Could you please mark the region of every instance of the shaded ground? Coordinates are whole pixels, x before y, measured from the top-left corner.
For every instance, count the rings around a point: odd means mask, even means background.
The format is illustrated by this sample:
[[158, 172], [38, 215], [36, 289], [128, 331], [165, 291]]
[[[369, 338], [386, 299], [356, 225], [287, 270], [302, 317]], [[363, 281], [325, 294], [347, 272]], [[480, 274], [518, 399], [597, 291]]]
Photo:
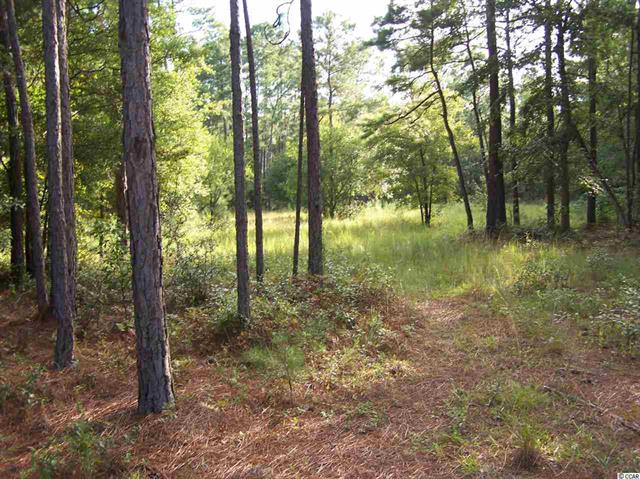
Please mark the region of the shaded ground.
[[135, 417], [136, 392], [133, 336], [129, 333], [114, 333], [99, 343], [78, 341], [77, 368], [57, 374], [44, 368], [50, 361], [54, 327], [29, 321], [29, 304], [5, 293], [0, 300], [0, 400], [0, 477], [20, 477], [32, 469], [33, 477], [272, 478], [357, 478], [548, 477], [583, 478], [614, 477], [615, 471], [640, 471], [640, 435], [628, 428], [640, 422], [640, 374], [636, 361], [592, 346], [570, 324], [556, 323], [562, 342], [547, 333], [528, 330], [488, 308], [483, 296], [409, 304], [391, 300], [379, 309], [385, 326], [375, 351], [366, 345], [308, 355], [308, 374], [295, 385], [293, 400], [284, 385], [240, 366], [224, 351], [214, 357], [174, 357], [178, 409], [146, 418]]

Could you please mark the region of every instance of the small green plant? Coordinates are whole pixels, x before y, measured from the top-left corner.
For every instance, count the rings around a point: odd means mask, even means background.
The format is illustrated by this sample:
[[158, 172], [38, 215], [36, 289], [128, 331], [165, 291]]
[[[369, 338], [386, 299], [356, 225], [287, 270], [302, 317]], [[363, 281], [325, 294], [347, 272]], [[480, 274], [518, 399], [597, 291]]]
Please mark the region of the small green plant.
[[513, 457], [513, 466], [518, 469], [527, 470], [533, 470], [541, 463], [541, 456], [540, 448], [542, 432], [526, 423], [519, 429], [517, 436], [518, 446]]
[[79, 420], [71, 425], [64, 437], [64, 442], [68, 445], [73, 462], [77, 464], [82, 471], [88, 475], [94, 474], [103, 463], [107, 447], [106, 441], [100, 435], [97, 430], [99, 425], [85, 420]]
[[295, 342], [293, 337], [280, 333], [274, 333], [272, 339], [271, 343], [268, 347], [260, 346], [255, 346], [242, 355], [245, 363], [263, 372], [272, 378], [285, 380], [289, 389], [290, 397], [293, 401], [293, 388], [294, 384], [304, 368], [305, 362], [304, 352]]
[[618, 296], [614, 303], [592, 318], [591, 324], [601, 345], [609, 345], [614, 346], [626, 351], [633, 352], [637, 350], [637, 346], [640, 341], [640, 287], [626, 279], [622, 281], [622, 286], [619, 291]]
[[462, 472], [466, 475], [471, 475], [479, 473], [481, 469], [481, 467], [477, 457], [471, 453], [466, 455], [462, 456], [459, 460]]

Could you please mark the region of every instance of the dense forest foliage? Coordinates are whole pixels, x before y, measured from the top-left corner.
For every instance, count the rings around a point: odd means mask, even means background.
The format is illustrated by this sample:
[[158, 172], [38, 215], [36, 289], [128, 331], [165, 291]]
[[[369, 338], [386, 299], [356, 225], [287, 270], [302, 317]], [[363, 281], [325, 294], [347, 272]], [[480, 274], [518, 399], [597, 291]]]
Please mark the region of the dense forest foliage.
[[[187, 11], [179, 0], [0, 0], [0, 56], [4, 101], [0, 114], [0, 285], [0, 450], [1, 472], [18, 477], [184, 477], [279, 477], [321, 477], [325, 462], [333, 477], [500, 477], [506, 464], [539, 477], [602, 477], [624, 466], [638, 466], [639, 407], [614, 394], [605, 401], [597, 383], [633, 390], [639, 378], [631, 372], [640, 342], [640, 241], [640, 6], [633, 0], [389, 0], [385, 15], [371, 19], [371, 36], [359, 37], [352, 21], [307, 0], [273, 2], [273, 22], [252, 24], [253, 1], [229, 0], [230, 19], [222, 22], [215, 2]], [[297, 423], [303, 418], [328, 427], [343, 424], [341, 444], [352, 453], [303, 462], [253, 450], [255, 467], [223, 445], [214, 455], [203, 440], [219, 423], [240, 436], [254, 424], [274, 424], [278, 432], [264, 440], [277, 450], [291, 431], [307, 457], [318, 457], [312, 446], [319, 439]], [[416, 393], [446, 418], [415, 431]], [[172, 427], [151, 421], [180, 420], [183, 446], [162, 458]], [[385, 426], [404, 453], [380, 453], [380, 467], [367, 451], [386, 444]], [[199, 476], [195, 450], [217, 464], [209, 475]], [[109, 415], [134, 404], [147, 421]], [[24, 421], [50, 439], [30, 441], [18, 426]], [[592, 430], [585, 409], [608, 419], [606, 425]], [[431, 392], [431, 375], [447, 379]], [[138, 437], [161, 429], [157, 442]]]

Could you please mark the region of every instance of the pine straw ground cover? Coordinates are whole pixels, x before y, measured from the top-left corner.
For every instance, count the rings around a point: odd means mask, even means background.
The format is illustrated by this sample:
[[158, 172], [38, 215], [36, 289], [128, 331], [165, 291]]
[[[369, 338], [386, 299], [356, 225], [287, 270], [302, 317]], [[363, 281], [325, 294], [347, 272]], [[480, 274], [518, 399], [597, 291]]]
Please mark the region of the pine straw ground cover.
[[[640, 469], [640, 434], [630, 429], [640, 422], [637, 363], [628, 356], [597, 348], [567, 322], [556, 322], [538, 330], [496, 310], [486, 295], [478, 294], [456, 299], [407, 303], [381, 290], [342, 290], [338, 285], [303, 282], [287, 286], [278, 300], [263, 300], [263, 323], [230, 341], [220, 339], [207, 351], [202, 344], [173, 337], [177, 409], [143, 419], [135, 415], [136, 390], [133, 339], [130, 332], [90, 333], [77, 343], [78, 366], [62, 373], [49, 371], [54, 325], [29, 321], [31, 303], [5, 292], [0, 300], [1, 358], [0, 477], [263, 478], [279, 477], [366, 478], [533, 477], [612, 477], [615, 471]], [[276, 326], [283, 336], [297, 339], [283, 349], [299, 347], [304, 352], [304, 368], [299, 371], [291, 361], [291, 392], [284, 372], [258, 367], [256, 359], [267, 357], [265, 335]], [[330, 316], [343, 318], [320, 329], [327, 340], [319, 341], [307, 321], [324, 321]], [[351, 304], [337, 311], [335, 302]]]

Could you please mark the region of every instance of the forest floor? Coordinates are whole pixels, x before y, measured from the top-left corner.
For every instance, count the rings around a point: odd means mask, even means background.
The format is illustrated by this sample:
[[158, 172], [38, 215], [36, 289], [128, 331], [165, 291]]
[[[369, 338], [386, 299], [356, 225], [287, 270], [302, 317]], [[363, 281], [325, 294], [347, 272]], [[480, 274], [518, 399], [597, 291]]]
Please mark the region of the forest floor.
[[[129, 309], [90, 301], [105, 295], [99, 274], [89, 271], [82, 286], [76, 349], [77, 366], [62, 372], [50, 371], [56, 325], [33, 320], [33, 298], [7, 289], [0, 294], [0, 478], [207, 478], [244, 479], [291, 478], [610, 478], [617, 472], [640, 472], [640, 369], [637, 362], [640, 333], [640, 238], [607, 228], [579, 232], [563, 241], [533, 240], [527, 235], [488, 246], [485, 241], [436, 230], [428, 233], [414, 222], [373, 221], [329, 224], [328, 235], [335, 243], [344, 242], [347, 258], [328, 258], [328, 276], [320, 281], [272, 279], [254, 299], [252, 326], [239, 335], [229, 336], [227, 308], [235, 296], [229, 284], [212, 284], [209, 291], [199, 289], [205, 281], [196, 275], [193, 284], [178, 283], [171, 263], [166, 276], [176, 407], [159, 415], [137, 417], [135, 349]], [[382, 270], [350, 268], [363, 250], [374, 251], [392, 274], [385, 280]], [[367, 243], [365, 248], [346, 237], [352, 235]]]
[[251, 371], [240, 372], [196, 356], [176, 371], [177, 408], [162, 415], [140, 418], [135, 415], [136, 393], [133, 338], [113, 336], [96, 345], [78, 342], [78, 366], [60, 374], [45, 369], [52, 351], [53, 326], [27, 321], [31, 310], [26, 303], [16, 309], [15, 297], [4, 295], [0, 304], [2, 380], [27, 394], [24, 404], [5, 399], [0, 424], [0, 477], [36, 476], [45, 477], [265, 478], [278, 477], [358, 478], [549, 477], [615, 477], [615, 471], [639, 470], [640, 428], [640, 406], [640, 372], [636, 361], [586, 344], [577, 330], [561, 343], [521, 336], [510, 319], [489, 312], [481, 296], [413, 303], [387, 303], [382, 309], [392, 340], [383, 350], [394, 359], [393, 364], [377, 359], [352, 366], [361, 370], [345, 378], [338, 370], [333, 378], [295, 384], [293, 397]]

